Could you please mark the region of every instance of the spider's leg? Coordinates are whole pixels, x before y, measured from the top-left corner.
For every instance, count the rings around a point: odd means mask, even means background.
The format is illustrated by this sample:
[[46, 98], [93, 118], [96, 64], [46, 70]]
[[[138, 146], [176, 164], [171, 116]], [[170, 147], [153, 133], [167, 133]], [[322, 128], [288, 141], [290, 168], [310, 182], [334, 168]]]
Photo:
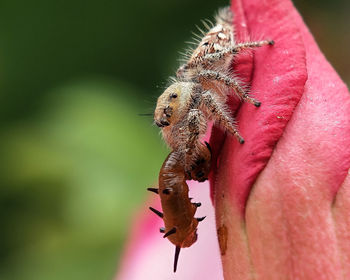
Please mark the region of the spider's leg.
[[187, 138], [185, 152], [186, 150], [186, 161], [185, 159], [186, 165], [191, 165], [196, 156], [199, 154], [199, 148], [198, 148], [201, 144], [199, 140], [200, 135], [201, 135], [205, 132], [206, 128], [206, 122], [204, 118], [203, 114], [199, 109], [195, 108], [189, 110], [187, 121], [186, 140]]
[[184, 165], [186, 177], [187, 181], [191, 179], [201, 182], [207, 180], [210, 171], [211, 157], [211, 151], [208, 147], [208, 145], [203, 144], [200, 140], [201, 136], [206, 132], [207, 122], [204, 116], [203, 112], [196, 108], [193, 108], [189, 110], [186, 121], [186, 130], [184, 140]]
[[223, 50], [216, 52], [209, 53], [203, 56], [198, 58], [192, 62], [187, 65], [188, 68], [191, 68], [196, 67], [201, 64], [209, 63], [209, 64], [220, 60], [231, 54], [236, 54], [243, 50], [255, 48], [260, 47], [267, 45], [273, 45], [275, 41], [271, 40], [261, 40], [263, 41], [259, 41], [240, 43], [223, 49]]
[[226, 105], [222, 99], [214, 93], [210, 92], [211, 91], [206, 91], [202, 96], [202, 110], [207, 114], [209, 118], [215, 121], [215, 122], [235, 136], [242, 145], [244, 143], [244, 139], [239, 133], [234, 120], [231, 116], [229, 111]]
[[201, 72], [200, 72], [198, 76], [203, 79], [210, 80], [218, 81], [233, 89], [239, 97], [240, 97], [245, 101], [253, 104], [257, 107], [261, 106], [261, 102], [249, 96], [236, 80], [222, 73], [210, 70], [205, 70]]
[[255, 41], [251, 42], [239, 43], [231, 47], [228, 51], [232, 53], [235, 53], [241, 51], [245, 49], [261, 47], [267, 45], [274, 45], [275, 42], [272, 40], [262, 40], [260, 41]]

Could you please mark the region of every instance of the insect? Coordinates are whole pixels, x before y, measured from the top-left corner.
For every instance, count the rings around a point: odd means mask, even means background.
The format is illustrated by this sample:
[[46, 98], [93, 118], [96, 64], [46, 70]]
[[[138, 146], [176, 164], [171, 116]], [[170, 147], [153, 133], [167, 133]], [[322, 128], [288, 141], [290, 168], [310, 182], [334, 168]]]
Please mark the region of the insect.
[[242, 145], [244, 141], [237, 128], [235, 122], [226, 104], [228, 97], [232, 91], [245, 102], [251, 103], [257, 107], [261, 105], [259, 101], [249, 96], [237, 79], [233, 78], [230, 69], [232, 59], [240, 52], [244, 50], [274, 44], [273, 40], [265, 40], [254, 42], [236, 43], [234, 38], [233, 17], [229, 7], [219, 11], [216, 17], [216, 24], [213, 28], [208, 27], [209, 31], [204, 33], [204, 37], [199, 39], [197, 48], [187, 56], [187, 62], [177, 70], [177, 77], [169, 87], [159, 96], [154, 114], [154, 123], [161, 128], [164, 140], [172, 149], [182, 154], [185, 159], [185, 170], [188, 172], [199, 154], [200, 138], [205, 134], [208, 120], [212, 120], [221, 127], [237, 138]]
[[[160, 232], [164, 234], [163, 238], [168, 238], [176, 247], [175, 251], [174, 266], [174, 272], [176, 272], [178, 259], [181, 248], [190, 247], [197, 239], [197, 229], [198, 223], [206, 217], [194, 218], [197, 209], [202, 203], [193, 203], [188, 196], [189, 189], [186, 182], [189, 178], [189, 174], [185, 173], [183, 162], [180, 152], [172, 151], [164, 162], [159, 173], [159, 188], [148, 188], [148, 190], [156, 193], [160, 196], [163, 213], [151, 207], [150, 208], [153, 212], [163, 219], [164, 223], [164, 227], [160, 228]], [[207, 146], [201, 145], [200, 150], [201, 158], [194, 169], [198, 172], [203, 172], [203, 176], [197, 177], [195, 172], [191, 179], [199, 180], [208, 175], [210, 168], [211, 153], [208, 144], [206, 143]]]

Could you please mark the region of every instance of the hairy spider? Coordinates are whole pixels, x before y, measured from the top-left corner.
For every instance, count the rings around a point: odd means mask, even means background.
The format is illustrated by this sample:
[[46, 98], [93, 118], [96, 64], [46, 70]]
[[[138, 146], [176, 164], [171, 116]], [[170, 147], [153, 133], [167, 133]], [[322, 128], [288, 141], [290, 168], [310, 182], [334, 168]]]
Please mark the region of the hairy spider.
[[236, 54], [243, 50], [274, 44], [273, 40], [265, 40], [254, 42], [236, 43], [234, 39], [234, 32], [232, 24], [233, 16], [228, 7], [219, 11], [216, 17], [216, 25], [210, 28], [205, 21], [203, 23], [210, 30], [206, 33], [202, 32], [204, 37], [197, 40], [198, 45], [194, 51], [188, 55], [187, 62], [178, 69], [177, 77], [158, 99], [154, 115], [155, 124], [162, 128], [162, 133], [166, 142], [172, 149], [182, 153], [186, 171], [193, 169], [194, 163], [200, 157], [201, 137], [206, 132], [208, 120], [212, 120], [237, 138], [240, 143], [244, 144], [244, 139], [239, 133], [234, 120], [226, 104], [229, 94], [233, 90], [237, 96], [246, 102], [251, 103], [257, 107], [261, 105], [259, 101], [249, 96], [237, 79], [233, 78], [230, 69], [231, 63]]

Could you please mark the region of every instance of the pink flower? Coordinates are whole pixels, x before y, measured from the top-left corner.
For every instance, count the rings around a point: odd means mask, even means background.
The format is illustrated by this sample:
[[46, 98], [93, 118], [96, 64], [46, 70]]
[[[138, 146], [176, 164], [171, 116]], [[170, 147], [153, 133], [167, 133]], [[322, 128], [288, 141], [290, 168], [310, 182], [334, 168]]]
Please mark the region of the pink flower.
[[[348, 90], [321, 53], [308, 30], [290, 0], [235, 0], [232, 5], [235, 16], [236, 35], [240, 41], [267, 39], [274, 39], [274, 47], [264, 47], [254, 52], [254, 58], [247, 54], [237, 59], [235, 68], [242, 78], [251, 83], [251, 91], [262, 104], [259, 109], [247, 103], [239, 106], [233, 99], [230, 104], [233, 111], [237, 110], [240, 131], [246, 142], [241, 146], [235, 138], [214, 127], [211, 134], [210, 143], [214, 151], [213, 171], [210, 177], [211, 193], [215, 209], [217, 236], [215, 236], [214, 222], [210, 218], [199, 225], [199, 239], [195, 245], [181, 253], [176, 279], [222, 279], [222, 270], [218, 263], [220, 247], [224, 279], [350, 279], [350, 178], [349, 174], [350, 160], [350, 96]], [[148, 215], [135, 229], [118, 279], [173, 279], [171, 270], [174, 247], [156, 232], [162, 221]], [[202, 186], [195, 189], [193, 196], [198, 201], [205, 201]], [[200, 215], [210, 215], [209, 202], [204, 202]]]

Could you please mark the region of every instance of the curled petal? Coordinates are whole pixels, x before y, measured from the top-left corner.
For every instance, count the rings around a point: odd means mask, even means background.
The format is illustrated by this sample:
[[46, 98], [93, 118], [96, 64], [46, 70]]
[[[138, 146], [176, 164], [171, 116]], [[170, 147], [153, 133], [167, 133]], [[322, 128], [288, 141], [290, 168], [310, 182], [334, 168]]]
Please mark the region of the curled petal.
[[345, 180], [350, 166], [350, 96], [346, 87], [321, 53], [301, 18], [289, 0], [237, 0], [232, 3], [236, 17], [236, 28], [246, 28], [251, 36], [262, 34], [276, 41], [274, 48], [257, 50], [254, 57], [251, 83], [254, 94], [264, 104], [258, 109], [244, 103], [238, 112], [239, 128], [246, 141], [241, 147], [233, 137], [217, 134], [214, 127], [211, 143], [221, 143], [221, 149], [217, 156], [217, 167], [211, 179], [219, 236], [220, 248], [226, 248], [222, 255], [225, 279], [281, 279], [287, 276], [291, 279], [342, 279], [343, 275], [349, 275], [350, 246], [344, 245], [349, 242], [349, 219], [344, 215], [349, 206], [349, 179]]

